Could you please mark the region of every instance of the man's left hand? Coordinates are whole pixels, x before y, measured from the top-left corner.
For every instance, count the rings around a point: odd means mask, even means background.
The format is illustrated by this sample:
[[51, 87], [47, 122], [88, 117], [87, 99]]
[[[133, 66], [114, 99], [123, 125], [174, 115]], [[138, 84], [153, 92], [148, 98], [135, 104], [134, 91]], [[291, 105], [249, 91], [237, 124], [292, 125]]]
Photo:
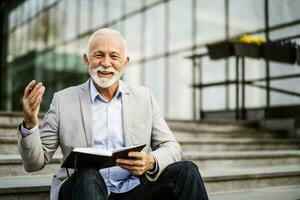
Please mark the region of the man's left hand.
[[152, 155], [148, 153], [144, 152], [129, 152], [128, 155], [129, 159], [117, 159], [116, 162], [119, 166], [129, 171], [134, 175], [141, 175], [150, 170], [150, 171], [154, 169], [155, 165], [155, 161]]

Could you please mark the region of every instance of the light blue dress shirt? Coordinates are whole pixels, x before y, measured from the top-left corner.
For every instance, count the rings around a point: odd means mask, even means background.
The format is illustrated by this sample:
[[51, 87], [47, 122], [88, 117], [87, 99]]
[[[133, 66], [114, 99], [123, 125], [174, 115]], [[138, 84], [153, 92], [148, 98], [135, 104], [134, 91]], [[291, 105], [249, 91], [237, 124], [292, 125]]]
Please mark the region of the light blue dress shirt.
[[[117, 91], [115, 95], [111, 101], [106, 101], [97, 90], [90, 80], [90, 90], [92, 105], [93, 123], [93, 139], [95, 148], [112, 149], [123, 147], [125, 147], [124, 133], [123, 129], [122, 100], [122, 81], [119, 81], [119, 86]], [[113, 167], [100, 170], [101, 175], [102, 175], [105, 181], [108, 191], [115, 193], [123, 193], [128, 191], [134, 188], [141, 183], [138, 177], [134, 176], [128, 171], [118, 166], [115, 167]]]

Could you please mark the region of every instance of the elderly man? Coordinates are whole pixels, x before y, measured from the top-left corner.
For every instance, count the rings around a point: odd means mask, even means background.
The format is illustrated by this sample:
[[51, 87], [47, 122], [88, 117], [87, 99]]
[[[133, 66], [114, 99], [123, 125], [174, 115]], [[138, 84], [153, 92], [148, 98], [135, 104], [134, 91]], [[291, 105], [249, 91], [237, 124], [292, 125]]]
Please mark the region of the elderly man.
[[91, 78], [83, 84], [65, 89], [55, 93], [50, 107], [43, 120], [41, 129], [38, 125], [38, 116], [40, 105], [45, 88], [42, 84], [32, 80], [25, 89], [23, 100], [25, 117], [23, 122], [18, 128], [20, 135], [18, 145], [23, 160], [24, 168], [29, 172], [40, 170], [50, 161], [56, 150], [60, 145], [64, 160], [74, 147], [87, 147], [111, 149], [140, 144], [147, 144], [142, 152], [132, 152], [128, 154], [129, 159], [117, 159], [117, 166], [100, 170], [89, 168], [68, 171], [64, 168], [60, 168], [57, 175], [53, 176], [50, 199], [59, 199], [142, 199], [208, 199], [204, 185], [196, 165], [187, 161], [181, 161], [181, 149], [167, 125], [151, 92], [148, 88], [139, 86], [130, 86], [119, 80], [128, 64], [130, 59], [127, 55], [125, 41], [118, 31], [110, 29], [99, 29], [89, 38], [86, 55], [84, 53], [84, 60]]

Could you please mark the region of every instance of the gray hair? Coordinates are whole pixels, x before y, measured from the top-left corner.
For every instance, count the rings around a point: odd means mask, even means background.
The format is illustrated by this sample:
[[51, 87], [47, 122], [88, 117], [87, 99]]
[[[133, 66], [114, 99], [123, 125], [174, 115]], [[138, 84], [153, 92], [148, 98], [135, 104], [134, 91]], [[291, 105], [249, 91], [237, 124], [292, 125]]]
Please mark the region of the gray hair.
[[127, 52], [126, 41], [119, 31], [113, 29], [107, 28], [101, 28], [97, 30], [89, 37], [87, 45], [86, 53], [88, 53], [91, 43], [95, 37], [100, 35], [103, 34], [114, 34], [120, 37], [123, 43], [124, 47], [124, 53], [125, 57], [127, 56]]

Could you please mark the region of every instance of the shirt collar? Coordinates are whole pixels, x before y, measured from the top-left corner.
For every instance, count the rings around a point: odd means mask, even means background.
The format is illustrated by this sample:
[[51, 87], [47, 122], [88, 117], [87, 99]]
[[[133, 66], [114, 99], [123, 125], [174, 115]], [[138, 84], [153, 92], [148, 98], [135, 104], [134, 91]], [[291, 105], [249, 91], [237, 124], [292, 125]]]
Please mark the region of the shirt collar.
[[[94, 103], [96, 99], [100, 100], [104, 102], [106, 102], [108, 101], [104, 99], [98, 91], [92, 82], [91, 78], [90, 81], [89, 86], [91, 99], [92, 103]], [[117, 99], [121, 98], [121, 94], [123, 93], [123, 81], [119, 80], [119, 83], [117, 91], [114, 97], [112, 98], [117, 98]]]

